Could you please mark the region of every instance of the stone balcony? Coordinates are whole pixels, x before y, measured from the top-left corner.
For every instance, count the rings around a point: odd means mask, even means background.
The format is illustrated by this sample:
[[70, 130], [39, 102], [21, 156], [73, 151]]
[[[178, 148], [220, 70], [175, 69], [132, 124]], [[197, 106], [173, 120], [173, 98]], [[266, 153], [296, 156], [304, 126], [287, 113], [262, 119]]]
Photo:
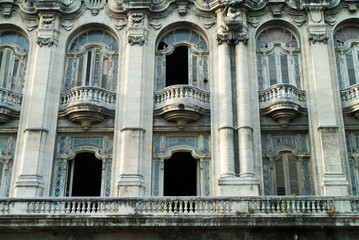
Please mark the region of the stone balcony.
[[185, 85], [174, 85], [165, 88], [161, 91], [154, 93], [154, 113], [159, 116], [163, 116], [166, 121], [172, 121], [177, 123], [177, 127], [181, 130], [183, 130], [188, 122], [196, 121], [202, 116], [209, 115], [210, 109], [210, 93], [206, 91], [200, 89], [196, 87]]
[[280, 227], [292, 226], [299, 223], [303, 227], [316, 227], [320, 228], [334, 226], [348, 227], [359, 226], [359, 197], [297, 196], [258, 196], [256, 197], [162, 197], [100, 198], [93, 197], [81, 198], [0, 198], [0, 230], [9, 230], [22, 226], [26, 221], [26, 229], [39, 228], [44, 230], [56, 227], [61, 228], [81, 228], [85, 227], [106, 229], [120, 227], [171, 227], [175, 226], [190, 227], [246, 227], [250, 226], [263, 227], [273, 226]]
[[1, 88], [0, 89], [0, 123], [4, 123], [9, 121], [10, 119], [19, 117], [21, 109], [22, 98], [22, 94], [21, 93], [17, 93], [7, 89]]
[[68, 117], [70, 121], [80, 123], [84, 131], [88, 130], [92, 123], [101, 122], [107, 117], [113, 117], [115, 112], [116, 98], [116, 93], [101, 88], [95, 87], [87, 87], [77, 87], [73, 88], [68, 91], [61, 94], [60, 101], [60, 116], [64, 117]]
[[290, 121], [294, 119], [298, 115], [306, 114], [307, 109], [306, 100], [306, 95], [305, 91], [297, 89], [295, 86], [287, 84], [278, 84], [272, 86], [265, 90], [259, 91], [259, 106], [261, 113], [265, 115], [269, 115], [275, 120], [276, 120], [281, 128], [286, 129]]
[[355, 118], [359, 120], [359, 84], [354, 84], [356, 85], [351, 86], [348, 88], [340, 91], [342, 103], [343, 112], [346, 113], [351, 113], [353, 114]]

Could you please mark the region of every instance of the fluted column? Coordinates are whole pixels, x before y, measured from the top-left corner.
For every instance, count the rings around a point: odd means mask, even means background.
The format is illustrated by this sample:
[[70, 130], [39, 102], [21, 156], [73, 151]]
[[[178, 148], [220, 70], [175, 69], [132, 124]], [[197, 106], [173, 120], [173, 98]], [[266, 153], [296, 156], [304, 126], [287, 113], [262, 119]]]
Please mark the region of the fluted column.
[[58, 72], [58, 66], [64, 66], [64, 57], [65, 41], [58, 41], [58, 31], [60, 19], [56, 14], [48, 13], [44, 14], [40, 14], [40, 24], [36, 34], [36, 42], [31, 48], [28, 69], [28, 76], [25, 82], [23, 103], [19, 126], [13, 178], [12, 182], [14, 187], [11, 191], [10, 195], [20, 197], [49, 196], [50, 189], [52, 166], [54, 155], [60, 90], [62, 81], [62, 74]]

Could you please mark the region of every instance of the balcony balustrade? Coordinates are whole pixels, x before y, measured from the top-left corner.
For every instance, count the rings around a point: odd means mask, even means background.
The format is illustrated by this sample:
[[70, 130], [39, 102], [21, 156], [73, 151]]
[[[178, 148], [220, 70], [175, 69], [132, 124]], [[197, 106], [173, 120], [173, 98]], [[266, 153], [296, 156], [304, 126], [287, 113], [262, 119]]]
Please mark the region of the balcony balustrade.
[[73, 122], [80, 122], [81, 126], [84, 130], [88, 130], [92, 123], [97, 122], [101, 122], [107, 117], [114, 116], [116, 101], [116, 93], [101, 88], [95, 87], [77, 87], [73, 88], [66, 92], [61, 94], [60, 103], [60, 116], [65, 116], [69, 118]]
[[14, 215], [22, 217], [37, 215], [46, 216], [100, 216], [104, 217], [109, 216], [171, 216], [175, 215], [188, 216], [234, 216], [238, 217], [261, 216], [271, 217], [286, 216], [293, 216], [297, 215], [304, 216], [329, 217], [336, 216], [357, 216], [359, 211], [359, 197], [298, 196], [294, 197], [290, 196], [258, 196], [256, 197], [141, 197], [123, 198], [119, 197], [115, 198], [87, 197], [57, 198], [4, 198], [0, 199], [0, 218], [9, 217]]
[[289, 122], [294, 119], [297, 114], [306, 114], [306, 95], [305, 91], [297, 89], [296, 87], [288, 84], [278, 84], [272, 86], [265, 90], [259, 91], [259, 105], [261, 113], [266, 115], [270, 115], [273, 119], [277, 121], [280, 126], [284, 129], [288, 126]]
[[154, 97], [154, 110], [155, 114], [163, 116], [166, 121], [172, 121], [176, 122], [179, 129], [184, 129], [187, 123], [193, 121], [197, 121], [201, 115], [209, 115], [210, 109], [210, 93], [206, 91], [200, 89], [196, 87], [185, 85], [174, 85], [165, 88], [161, 91], [155, 92]]
[[7, 89], [1, 88], [0, 89], [0, 123], [4, 123], [9, 121], [12, 118], [18, 118], [20, 114], [22, 98], [22, 94], [21, 93], [17, 93]]
[[342, 104], [343, 112], [347, 113], [351, 113], [353, 114], [355, 118], [359, 120], [359, 84], [356, 84], [346, 89], [340, 91], [341, 95]]

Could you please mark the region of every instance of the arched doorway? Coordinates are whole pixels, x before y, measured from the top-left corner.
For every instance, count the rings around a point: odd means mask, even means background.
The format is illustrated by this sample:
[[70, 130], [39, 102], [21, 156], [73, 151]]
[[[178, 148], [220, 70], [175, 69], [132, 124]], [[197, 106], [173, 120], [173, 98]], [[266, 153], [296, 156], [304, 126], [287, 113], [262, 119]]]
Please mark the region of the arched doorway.
[[192, 157], [191, 153], [185, 152], [178, 152], [173, 154], [171, 158], [164, 161], [164, 196], [197, 196], [197, 160]]
[[98, 160], [95, 156], [95, 154], [86, 152], [77, 154], [72, 165], [73, 170], [68, 172], [71, 173], [72, 171], [72, 182], [70, 190], [72, 196], [101, 196], [101, 189], [102, 161]]

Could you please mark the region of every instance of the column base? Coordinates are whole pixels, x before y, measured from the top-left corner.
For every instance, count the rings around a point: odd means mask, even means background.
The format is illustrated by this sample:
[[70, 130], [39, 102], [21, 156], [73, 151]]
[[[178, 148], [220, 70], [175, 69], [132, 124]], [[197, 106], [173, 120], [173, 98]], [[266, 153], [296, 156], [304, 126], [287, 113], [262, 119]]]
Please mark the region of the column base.
[[15, 197], [34, 197], [43, 196], [44, 186], [44, 184], [43, 177], [39, 175], [20, 175], [18, 180], [15, 184]]
[[145, 188], [144, 180], [142, 175], [136, 174], [123, 174], [119, 176], [118, 185], [118, 196], [144, 196]]
[[324, 192], [324, 195], [329, 196], [347, 196], [348, 194], [348, 184], [349, 184], [344, 174], [338, 173], [325, 173], [323, 177], [322, 187]]
[[228, 178], [220, 177], [222, 178], [218, 179], [218, 183], [220, 188], [220, 195], [223, 196], [258, 196], [259, 194], [259, 180], [254, 177], [226, 177]]

